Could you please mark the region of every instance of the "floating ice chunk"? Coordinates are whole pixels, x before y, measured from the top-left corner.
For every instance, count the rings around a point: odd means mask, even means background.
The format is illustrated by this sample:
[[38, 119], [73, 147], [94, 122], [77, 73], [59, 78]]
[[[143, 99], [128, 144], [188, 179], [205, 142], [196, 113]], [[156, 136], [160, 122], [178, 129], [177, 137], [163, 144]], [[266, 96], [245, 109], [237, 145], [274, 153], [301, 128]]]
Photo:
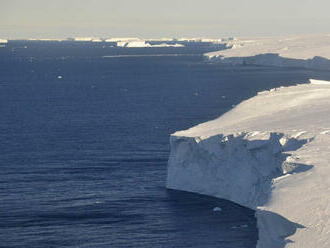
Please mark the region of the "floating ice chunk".
[[128, 43], [129, 42], [124, 41], [120, 41], [118, 42], [117, 43], [117, 47], [126, 47]]
[[214, 207], [213, 210], [215, 212], [221, 212], [222, 210], [222, 208], [218, 207]]
[[151, 45], [145, 41], [141, 40], [143, 41], [136, 41], [128, 42], [126, 45], [126, 47], [131, 47], [133, 48], [138, 47], [136, 48], [141, 47], [151, 47]]

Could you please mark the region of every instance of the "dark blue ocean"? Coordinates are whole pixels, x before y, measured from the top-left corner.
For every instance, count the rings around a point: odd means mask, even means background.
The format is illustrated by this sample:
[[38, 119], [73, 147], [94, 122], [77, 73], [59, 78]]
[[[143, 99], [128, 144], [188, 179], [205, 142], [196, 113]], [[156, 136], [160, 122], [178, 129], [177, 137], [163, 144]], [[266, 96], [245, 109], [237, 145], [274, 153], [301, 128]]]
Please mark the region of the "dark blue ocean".
[[[165, 190], [167, 160], [169, 155], [169, 135], [174, 132], [216, 118], [243, 100], [253, 96], [259, 91], [283, 85], [306, 82], [309, 77], [330, 76], [327, 72], [265, 67], [232, 67], [208, 63], [201, 55], [212, 48], [112, 48], [84, 43], [43, 43], [22, 41], [9, 43], [0, 49], [0, 247], [112, 247], [116, 248], [127, 247], [141, 248], [158, 247], [195, 247], [252, 248], [256, 246], [258, 235], [253, 211], [224, 200], [188, 193]], [[222, 207], [222, 212], [214, 212], [213, 207]], [[118, 57], [113, 55], [140, 55]]]

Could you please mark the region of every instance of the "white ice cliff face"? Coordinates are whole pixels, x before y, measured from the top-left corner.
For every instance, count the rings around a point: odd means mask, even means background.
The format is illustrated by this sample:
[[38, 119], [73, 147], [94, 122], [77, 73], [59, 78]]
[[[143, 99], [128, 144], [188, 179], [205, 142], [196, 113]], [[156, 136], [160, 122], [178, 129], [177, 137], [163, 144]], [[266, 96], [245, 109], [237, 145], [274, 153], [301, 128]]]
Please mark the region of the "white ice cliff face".
[[167, 188], [189, 191], [226, 199], [256, 210], [259, 234], [258, 248], [277, 248], [290, 247], [309, 248], [313, 247], [324, 248], [330, 247], [330, 107], [330, 85], [323, 81], [311, 80], [312, 84], [281, 88], [270, 91], [263, 92], [252, 98], [243, 102], [232, 110], [215, 120], [198, 125], [190, 129], [174, 133], [170, 138], [171, 150], [168, 165]]
[[296, 163], [287, 152], [298, 148], [309, 140], [299, 140], [294, 138], [280, 133], [258, 132], [236, 133], [225, 136], [221, 134], [210, 137], [183, 137], [171, 136], [171, 153], [168, 165], [168, 174], [167, 187], [175, 189], [185, 190], [227, 199], [247, 207], [254, 209], [267, 203], [271, 190], [273, 180], [282, 176], [292, 173], [306, 167]]

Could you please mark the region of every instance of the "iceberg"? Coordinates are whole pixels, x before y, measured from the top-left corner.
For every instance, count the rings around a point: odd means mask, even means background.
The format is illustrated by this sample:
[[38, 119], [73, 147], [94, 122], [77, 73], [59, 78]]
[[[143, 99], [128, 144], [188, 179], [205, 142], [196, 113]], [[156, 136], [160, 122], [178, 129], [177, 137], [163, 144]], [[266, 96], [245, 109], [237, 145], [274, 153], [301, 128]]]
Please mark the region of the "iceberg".
[[311, 83], [265, 91], [243, 102], [217, 119], [198, 125], [187, 130], [175, 132], [170, 138], [171, 151], [168, 163], [167, 188], [198, 193], [226, 199], [255, 210], [259, 233], [258, 248], [281, 248], [285, 247], [308, 248], [314, 247], [323, 248], [330, 248], [330, 103], [330, 83], [316, 83], [311, 79]]
[[135, 38], [109, 38], [104, 41], [107, 42], [114, 42], [116, 43], [118, 47], [184, 47], [190, 44], [191, 45], [190, 43], [194, 44], [195, 43], [203, 43], [207, 44], [209, 43], [215, 45], [223, 45], [227, 43], [225, 42], [231, 42], [234, 40], [230, 38], [222, 39], [199, 38], [177, 38], [179, 39], [171, 38], [153, 38], [149, 39]]
[[107, 42], [128, 42], [137, 41], [141, 41], [141, 39], [136, 37], [122, 37], [120, 38], [109, 38], [104, 41]]
[[205, 54], [208, 59], [222, 63], [237, 65], [242, 64], [259, 65], [288, 67], [297, 67], [319, 69], [330, 69], [330, 35], [304, 35], [306, 36], [271, 38], [245, 39], [238, 39], [228, 40], [226, 44], [228, 50], [218, 51]]
[[134, 48], [141, 47], [151, 47], [151, 45], [147, 43], [143, 40], [139, 40], [137, 41], [118, 41], [117, 43], [117, 47], [132, 47], [130, 48], [136, 47]]
[[121, 41], [117, 42], [117, 47], [137, 48], [141, 48], [160, 47], [184, 47], [184, 45], [175, 43], [176, 44], [159, 43], [161, 44], [151, 44], [147, 41], [141, 40], [137, 41]]
[[125, 47], [151, 47], [151, 45], [145, 41], [131, 41], [133, 42], [128, 42]]

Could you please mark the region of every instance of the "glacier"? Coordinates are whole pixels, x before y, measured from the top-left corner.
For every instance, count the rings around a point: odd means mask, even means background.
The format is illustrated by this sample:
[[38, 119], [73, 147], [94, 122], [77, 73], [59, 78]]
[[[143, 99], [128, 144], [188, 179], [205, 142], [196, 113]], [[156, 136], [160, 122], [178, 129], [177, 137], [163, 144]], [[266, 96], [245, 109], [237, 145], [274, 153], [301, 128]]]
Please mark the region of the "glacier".
[[259, 233], [258, 248], [281, 248], [285, 247], [308, 248], [314, 247], [323, 248], [330, 247], [330, 99], [330, 83], [316, 81], [312, 79], [310, 84], [304, 84], [295, 86], [278, 88], [268, 91], [261, 92], [256, 96], [245, 101], [215, 120], [200, 124], [187, 130], [177, 132], [171, 135], [170, 140], [171, 151], [168, 163], [167, 188], [198, 193], [226, 199], [255, 210]]
[[226, 42], [227, 50], [211, 52], [204, 55], [210, 60], [218, 63], [237, 65], [241, 64], [248, 65], [261, 65], [268, 66], [291, 67], [298, 67], [316, 69], [324, 69], [328, 70], [330, 67], [330, 34], [323, 34], [321, 35], [309, 35], [286, 37], [257, 38], [251, 39], [246, 38], [230, 40]]

